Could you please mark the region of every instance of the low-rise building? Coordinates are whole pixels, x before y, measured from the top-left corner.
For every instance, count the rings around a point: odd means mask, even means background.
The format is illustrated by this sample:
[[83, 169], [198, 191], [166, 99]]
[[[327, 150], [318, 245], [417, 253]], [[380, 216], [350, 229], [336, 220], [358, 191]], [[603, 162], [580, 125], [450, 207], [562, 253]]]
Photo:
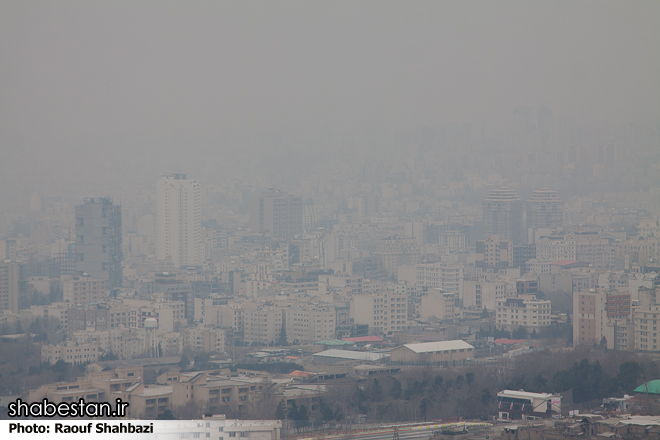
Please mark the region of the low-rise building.
[[513, 331], [523, 326], [529, 332], [538, 331], [542, 328], [551, 325], [551, 300], [538, 300], [535, 295], [522, 295], [518, 297], [502, 298], [496, 300], [497, 305], [496, 310], [496, 325], [498, 330]]
[[503, 390], [497, 394], [499, 420], [521, 420], [546, 418], [550, 418], [556, 415], [561, 415], [561, 397], [559, 394], [541, 393], [534, 393], [522, 391]]
[[80, 344], [72, 341], [68, 341], [63, 344], [53, 345], [42, 345], [42, 362], [47, 362], [51, 364], [55, 364], [60, 360], [70, 364], [83, 364], [98, 361], [98, 345], [91, 343], [84, 343]]
[[461, 340], [405, 344], [396, 348], [391, 351], [391, 362], [416, 363], [440, 363], [449, 365], [469, 359], [474, 357], [474, 347], [466, 342]]

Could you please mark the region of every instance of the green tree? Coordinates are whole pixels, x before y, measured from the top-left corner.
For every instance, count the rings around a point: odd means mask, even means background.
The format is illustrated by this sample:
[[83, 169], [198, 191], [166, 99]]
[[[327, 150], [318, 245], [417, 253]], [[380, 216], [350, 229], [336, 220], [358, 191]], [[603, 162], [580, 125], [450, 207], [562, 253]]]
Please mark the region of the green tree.
[[640, 384], [644, 369], [637, 362], [631, 361], [622, 363], [619, 367], [619, 371], [616, 377], [616, 381], [619, 388], [624, 392], [631, 392]]
[[420, 412], [420, 414], [424, 419], [426, 421], [428, 409], [432, 407], [433, 404], [432, 401], [426, 396], [421, 399], [419, 406]]
[[294, 399], [291, 405], [288, 409], [288, 420], [296, 421], [299, 417], [299, 409], [297, 404]]
[[382, 388], [378, 379], [374, 379], [371, 386], [370, 393], [370, 400], [373, 402], [378, 402], [382, 400], [383, 398], [383, 392]]
[[514, 339], [527, 339], [528, 335], [526, 329], [522, 326], [519, 327], [519, 328], [512, 333], [511, 337]]
[[186, 355], [182, 355], [181, 358], [180, 362], [178, 364], [180, 369], [182, 370], [186, 368], [190, 365], [190, 361], [188, 357]]
[[486, 405], [490, 403], [492, 401], [493, 397], [493, 396], [490, 390], [486, 388], [483, 388], [480, 396], [482, 404]]
[[310, 425], [310, 420], [308, 411], [305, 405], [301, 404], [298, 409], [298, 416], [294, 424], [295, 424], [296, 428], [300, 430], [305, 428]]
[[468, 372], [465, 374], [466, 382], [469, 386], [470, 385], [474, 382], [475, 377], [475, 373], [471, 372]]
[[165, 411], [157, 415], [156, 420], [176, 420], [176, 418], [170, 409], [166, 409]]
[[534, 388], [534, 391], [539, 392], [544, 392], [547, 387], [547, 379], [542, 376], [541, 374], [537, 374], [532, 380], [532, 384]]
[[278, 403], [275, 414], [275, 418], [278, 420], [285, 420], [286, 416], [286, 411], [285, 413], [286, 408], [286, 404], [284, 400], [283, 399]]
[[397, 379], [395, 378], [390, 389], [390, 395], [391, 395], [393, 399], [398, 399], [401, 397], [402, 393], [402, 389], [401, 382]]

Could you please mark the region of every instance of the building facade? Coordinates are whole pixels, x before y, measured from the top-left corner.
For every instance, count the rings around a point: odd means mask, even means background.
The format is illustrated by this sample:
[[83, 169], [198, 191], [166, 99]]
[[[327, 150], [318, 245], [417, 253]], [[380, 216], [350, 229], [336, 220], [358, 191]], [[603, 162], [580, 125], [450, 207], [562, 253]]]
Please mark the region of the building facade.
[[514, 244], [518, 244], [524, 241], [523, 232], [523, 204], [515, 190], [506, 187], [502, 187], [491, 191], [486, 199], [482, 202], [482, 206], [484, 225], [484, 235], [489, 236], [494, 234], [499, 235], [500, 239], [505, 240], [512, 240]]
[[185, 174], [164, 174], [157, 184], [156, 246], [156, 257], [160, 260], [164, 260], [169, 257], [176, 268], [184, 266], [196, 266], [201, 265], [203, 252], [202, 243], [201, 211], [201, 192], [199, 184], [193, 180], [188, 180]]
[[94, 278], [108, 280], [108, 285], [112, 288], [122, 286], [122, 225], [121, 206], [113, 204], [111, 197], [85, 199], [83, 204], [75, 207], [76, 222], [75, 226], [76, 236], [76, 242], [75, 246], [76, 256], [75, 270], [78, 275], [86, 274]]
[[303, 207], [301, 198], [292, 195], [284, 191], [274, 189], [270, 189], [262, 193], [257, 197], [253, 197], [250, 202], [250, 230], [254, 233], [261, 233], [272, 238], [277, 241], [288, 241], [297, 236], [302, 234], [303, 230]]
[[496, 325], [499, 330], [514, 331], [523, 326], [527, 332], [539, 331], [541, 328], [550, 326], [551, 322], [551, 300], [539, 300], [533, 295], [522, 295], [518, 297], [502, 298], [496, 300]]

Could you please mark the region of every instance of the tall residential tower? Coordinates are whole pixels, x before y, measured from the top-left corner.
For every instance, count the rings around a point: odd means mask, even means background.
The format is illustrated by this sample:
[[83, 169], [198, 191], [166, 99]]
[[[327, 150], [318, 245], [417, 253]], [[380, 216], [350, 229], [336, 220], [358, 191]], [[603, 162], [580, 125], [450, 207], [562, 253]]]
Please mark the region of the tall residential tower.
[[85, 273], [92, 278], [108, 280], [108, 287], [122, 287], [122, 225], [121, 206], [113, 204], [111, 197], [106, 197], [85, 199], [83, 204], [75, 207], [76, 224], [75, 228], [76, 234], [76, 257], [75, 270], [77, 274]]
[[532, 196], [526, 203], [526, 212], [527, 228], [535, 229], [542, 228], [547, 228], [552, 229], [561, 228], [563, 223], [563, 216], [564, 202], [560, 199], [555, 191], [547, 188], [543, 188], [533, 192]]
[[501, 240], [512, 240], [514, 245], [523, 242], [523, 204], [515, 190], [505, 187], [501, 187], [491, 191], [486, 199], [482, 202], [482, 206], [484, 223], [484, 236], [489, 237], [494, 234], [498, 235]]
[[253, 233], [263, 233], [278, 241], [287, 241], [303, 232], [303, 215], [302, 198], [288, 194], [287, 192], [274, 189], [269, 189], [257, 197], [251, 198], [250, 217], [250, 228]]
[[188, 180], [185, 174], [172, 174], [164, 174], [159, 180], [157, 186], [156, 244], [156, 255], [159, 260], [163, 260], [170, 256], [175, 267], [188, 266], [196, 266], [202, 264], [201, 229], [201, 192], [199, 184], [193, 180]]

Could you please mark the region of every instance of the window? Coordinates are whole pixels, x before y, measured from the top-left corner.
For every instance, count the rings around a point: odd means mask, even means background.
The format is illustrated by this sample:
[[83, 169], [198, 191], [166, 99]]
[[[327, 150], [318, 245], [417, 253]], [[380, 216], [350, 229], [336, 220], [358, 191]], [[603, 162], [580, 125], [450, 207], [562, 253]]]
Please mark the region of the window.
[[236, 432], [229, 432], [229, 437], [236, 437]]
[[200, 433], [198, 432], [194, 432], [193, 434], [193, 438], [200, 438]]

